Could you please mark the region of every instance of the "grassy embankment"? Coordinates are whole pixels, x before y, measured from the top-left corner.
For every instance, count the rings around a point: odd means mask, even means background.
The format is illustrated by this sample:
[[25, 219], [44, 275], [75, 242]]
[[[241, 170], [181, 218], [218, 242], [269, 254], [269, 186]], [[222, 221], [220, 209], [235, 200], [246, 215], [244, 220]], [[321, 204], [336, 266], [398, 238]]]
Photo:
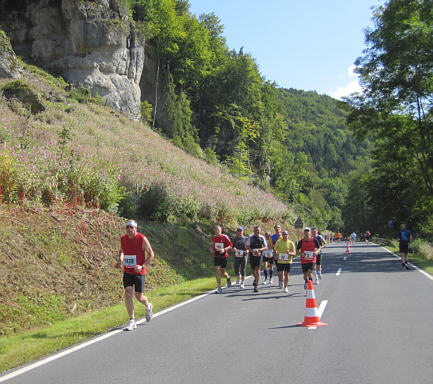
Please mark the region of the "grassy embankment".
[[[213, 222], [219, 221], [230, 231], [239, 223], [250, 225], [262, 219], [280, 218], [288, 209], [271, 195], [233, 178], [221, 167], [214, 167], [181, 151], [140, 123], [134, 122], [96, 103], [87, 95], [76, 90], [68, 91], [67, 84], [33, 67], [25, 66], [25, 80], [18, 83], [1, 79], [0, 87], [7, 86], [9, 98], [1, 97], [0, 102], [0, 203], [0, 372], [120, 325], [126, 321], [120, 272], [111, 267], [117, 253], [124, 220], [99, 208], [115, 211], [121, 197], [119, 212], [126, 216], [137, 209], [156, 219], [165, 219], [166, 225], [156, 222], [140, 223], [140, 230], [149, 236], [157, 257], [150, 269], [147, 282], [147, 292], [158, 310], [214, 287], [212, 260], [208, 254]], [[28, 102], [10, 96], [16, 91], [33, 94], [39, 104], [36, 113]]]

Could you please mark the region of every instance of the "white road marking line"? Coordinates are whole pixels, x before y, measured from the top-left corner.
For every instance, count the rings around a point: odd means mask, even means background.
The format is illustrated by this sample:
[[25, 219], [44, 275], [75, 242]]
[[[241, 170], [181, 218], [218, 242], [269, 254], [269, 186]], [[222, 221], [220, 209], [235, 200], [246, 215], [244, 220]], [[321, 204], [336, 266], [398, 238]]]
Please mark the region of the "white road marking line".
[[[124, 331], [123, 327], [122, 329], [117, 329], [83, 343], [77, 345], [67, 349], [61, 352], [41, 360], [17, 370], [3, 376], [0, 376], [0, 382], [6, 381], [43, 365], [82, 349], [96, 343], [115, 335]], [[215, 290], [212, 290], [191, 299], [168, 308], [155, 314], [153, 318], [160, 316], [173, 310], [205, 297], [215, 292]], [[145, 318], [136, 322], [140, 324], [146, 322]]]
[[[409, 262], [407, 263], [414, 269], [422, 274], [426, 277], [433, 281], [433, 276], [423, 270], [415, 265]], [[391, 251], [386, 248], [382, 247], [384, 249], [388, 252], [395, 256], [395, 257], [399, 258], [401, 257]]]
[[340, 276], [342, 272], [342, 268], [339, 268], [336, 274], [336, 276]]
[[[324, 311], [328, 302], [328, 300], [323, 300], [320, 305], [318, 309], [318, 313], [319, 319], [321, 319]], [[313, 330], [318, 328], [316, 327], [308, 327], [309, 331], [310, 329]]]

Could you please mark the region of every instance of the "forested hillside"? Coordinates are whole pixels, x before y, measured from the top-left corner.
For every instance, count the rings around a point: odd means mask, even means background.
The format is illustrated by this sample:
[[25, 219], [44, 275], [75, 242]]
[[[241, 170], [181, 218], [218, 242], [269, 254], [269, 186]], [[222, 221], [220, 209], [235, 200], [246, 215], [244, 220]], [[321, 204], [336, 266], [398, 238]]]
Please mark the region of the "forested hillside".
[[233, 175], [273, 193], [286, 202], [296, 207], [297, 211], [312, 223], [335, 229], [342, 228], [341, 210], [346, 190], [345, 176], [368, 154], [368, 148], [351, 137], [345, 126], [346, 110], [344, 104], [329, 97], [310, 92], [280, 89], [277, 84], [267, 81], [260, 73], [254, 58], [242, 49], [238, 52], [229, 49], [225, 43], [223, 22], [215, 14], [204, 14], [197, 17], [189, 12], [189, 2], [181, 0], [165, 0], [157, 1], [129, 0], [130, 9], [137, 26], [147, 37], [147, 50], [155, 62], [154, 94], [148, 93], [142, 105], [143, 117], [157, 131], [171, 139], [175, 144], [197, 157], [201, 157], [212, 163], [218, 161], [226, 165]]

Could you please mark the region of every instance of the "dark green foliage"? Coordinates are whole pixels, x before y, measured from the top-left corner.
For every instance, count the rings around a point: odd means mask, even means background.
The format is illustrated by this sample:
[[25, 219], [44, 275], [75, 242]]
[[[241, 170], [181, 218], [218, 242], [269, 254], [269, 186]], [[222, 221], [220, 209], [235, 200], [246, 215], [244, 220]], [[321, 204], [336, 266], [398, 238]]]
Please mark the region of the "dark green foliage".
[[364, 90], [363, 95], [351, 99], [353, 109], [348, 120], [358, 138], [371, 137], [376, 141], [372, 174], [366, 179], [365, 192], [374, 207], [374, 218], [378, 230], [385, 230], [387, 221], [393, 218], [397, 223], [407, 222], [411, 228], [425, 234], [431, 232], [433, 193], [433, 106], [432, 102], [433, 90], [433, 17], [431, 0], [392, 0], [377, 8], [374, 17], [375, 29], [366, 31], [367, 48], [356, 62]]
[[[346, 130], [346, 116], [348, 112], [344, 104], [329, 97], [310, 92], [280, 89], [263, 78], [253, 57], [241, 49], [237, 52], [229, 50], [222, 35], [224, 28], [219, 19], [213, 14], [203, 14], [198, 19], [189, 13], [189, 1], [161, 0], [129, 0], [130, 7], [139, 29], [143, 30], [147, 37], [147, 43], [156, 61], [154, 109], [152, 117], [152, 125], [155, 130], [170, 138], [174, 144], [191, 154], [212, 163], [223, 162], [233, 175], [266, 190], [271, 190], [286, 202], [293, 204], [305, 216], [320, 225], [338, 227], [342, 225], [340, 213], [347, 187], [343, 177], [368, 155], [368, 145], [357, 142]], [[157, 203], [145, 216], [150, 217], [158, 216], [164, 199], [156, 198], [156, 191], [147, 191]]]

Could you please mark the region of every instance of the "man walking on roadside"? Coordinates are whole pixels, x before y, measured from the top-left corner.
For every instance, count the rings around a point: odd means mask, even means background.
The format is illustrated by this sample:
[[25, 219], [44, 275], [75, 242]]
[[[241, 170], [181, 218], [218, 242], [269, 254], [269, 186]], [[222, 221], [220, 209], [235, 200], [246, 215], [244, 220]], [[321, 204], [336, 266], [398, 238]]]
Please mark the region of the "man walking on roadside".
[[255, 226], [253, 235], [248, 238], [247, 245], [247, 249], [250, 254], [250, 264], [252, 269], [253, 275], [255, 279], [253, 283], [254, 288], [254, 292], [259, 292], [257, 287], [259, 283], [260, 275], [260, 267], [262, 251], [267, 250], [267, 244], [266, 240], [264, 236], [260, 234], [261, 229], [260, 226]]
[[154, 254], [151, 246], [147, 238], [142, 234], [137, 232], [137, 222], [134, 220], [129, 220], [126, 224], [126, 234], [120, 238], [121, 246], [117, 262], [115, 264], [115, 268], [119, 268], [123, 265], [123, 284], [125, 291], [125, 305], [130, 318], [129, 323], [125, 330], [131, 331], [137, 327], [135, 320], [133, 297], [134, 295], [133, 286], [135, 286], [135, 298], [146, 307], [146, 321], [150, 321], [153, 316], [153, 306], [143, 294], [146, 275], [146, 268], [154, 258]]
[[240, 284], [240, 288], [244, 289], [244, 283], [246, 275], [246, 265], [248, 257], [248, 251], [246, 248], [247, 238], [244, 234], [244, 230], [242, 227], [238, 227], [236, 236], [233, 240], [233, 249], [235, 253], [234, 269], [237, 277], [236, 284]]
[[216, 276], [217, 285], [217, 289], [215, 293], [219, 294], [222, 293], [221, 280], [221, 275], [225, 276], [227, 280], [227, 287], [231, 287], [231, 279], [229, 275], [226, 271], [228, 256], [228, 250], [233, 246], [228, 236], [224, 234], [222, 234], [222, 230], [221, 226], [215, 226], [215, 236], [213, 236], [213, 243], [212, 252], [214, 259], [215, 272]]
[[408, 265], [408, 255], [409, 245], [413, 238], [412, 234], [410, 230], [406, 229], [406, 224], [402, 223], [400, 226], [400, 230], [398, 234], [399, 247], [400, 255], [401, 253], [401, 258], [402, 268], [404, 268], [408, 271], [410, 269]]
[[304, 289], [307, 290], [308, 286], [308, 280], [313, 280], [313, 271], [315, 267], [317, 253], [320, 252], [321, 247], [317, 240], [311, 237], [311, 230], [308, 226], [304, 230], [304, 238], [300, 240], [297, 246], [297, 251], [300, 251], [301, 264], [304, 277]]

